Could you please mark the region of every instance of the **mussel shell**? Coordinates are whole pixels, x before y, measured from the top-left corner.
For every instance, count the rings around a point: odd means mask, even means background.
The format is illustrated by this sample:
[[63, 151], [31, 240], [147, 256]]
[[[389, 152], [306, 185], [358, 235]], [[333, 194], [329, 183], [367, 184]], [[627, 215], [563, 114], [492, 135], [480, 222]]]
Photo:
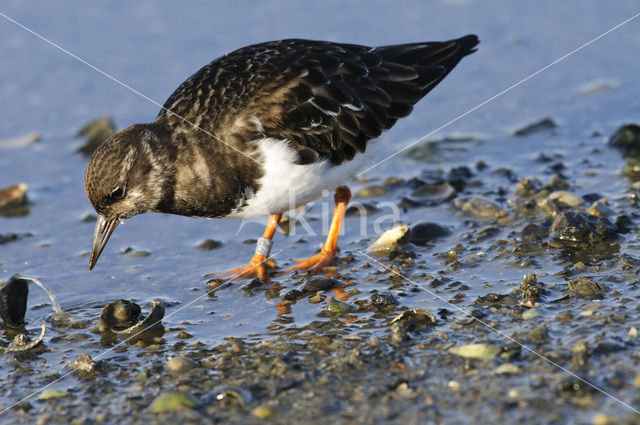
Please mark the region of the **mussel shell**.
[[13, 326], [19, 326], [23, 324], [27, 306], [28, 292], [28, 281], [17, 276], [12, 276], [3, 286], [0, 290], [0, 315], [6, 324]]
[[113, 329], [112, 330], [114, 333], [122, 335], [136, 335], [159, 324], [164, 316], [165, 312], [165, 307], [163, 302], [155, 300], [151, 301], [151, 309], [149, 313], [145, 318], [135, 325], [128, 328], [119, 330]]
[[137, 304], [127, 300], [121, 299], [110, 303], [104, 307], [100, 319], [107, 329], [116, 328], [128, 328], [132, 326], [137, 322], [141, 312], [141, 307]]

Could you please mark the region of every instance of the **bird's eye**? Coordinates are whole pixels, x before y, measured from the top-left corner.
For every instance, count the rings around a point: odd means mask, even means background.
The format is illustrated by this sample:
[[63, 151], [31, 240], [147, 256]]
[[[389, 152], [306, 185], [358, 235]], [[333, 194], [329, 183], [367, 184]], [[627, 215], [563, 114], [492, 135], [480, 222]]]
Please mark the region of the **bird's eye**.
[[119, 200], [123, 198], [125, 194], [125, 190], [123, 188], [117, 187], [119, 188], [114, 189], [109, 196], [110, 199], [114, 201]]

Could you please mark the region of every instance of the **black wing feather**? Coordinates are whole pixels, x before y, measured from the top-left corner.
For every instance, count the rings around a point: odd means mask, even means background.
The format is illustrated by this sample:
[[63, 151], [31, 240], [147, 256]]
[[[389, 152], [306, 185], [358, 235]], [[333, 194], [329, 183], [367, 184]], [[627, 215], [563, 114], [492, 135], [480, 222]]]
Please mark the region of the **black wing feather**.
[[164, 106], [179, 117], [162, 110], [157, 119], [171, 126], [188, 126], [181, 118], [188, 120], [221, 139], [244, 148], [258, 138], [267, 137], [289, 140], [298, 153], [299, 163], [310, 163], [321, 157], [329, 158], [334, 165], [352, 159], [357, 152], [364, 152], [368, 140], [378, 136], [401, 118], [407, 116], [415, 104], [441, 81], [463, 57], [473, 52], [478, 40], [476, 36], [470, 35], [455, 40], [383, 46], [374, 48], [359, 45], [303, 40], [282, 40], [245, 47], [213, 61], [184, 82], [167, 100]]

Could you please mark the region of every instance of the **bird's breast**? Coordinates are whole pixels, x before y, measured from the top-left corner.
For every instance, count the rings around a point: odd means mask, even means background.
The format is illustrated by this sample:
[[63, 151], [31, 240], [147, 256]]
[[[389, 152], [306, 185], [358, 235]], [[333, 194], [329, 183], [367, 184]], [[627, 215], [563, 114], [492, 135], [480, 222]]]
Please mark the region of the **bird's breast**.
[[265, 138], [256, 142], [261, 152], [263, 175], [258, 181], [258, 188], [253, 195], [248, 197], [245, 203], [232, 211], [227, 217], [234, 218], [250, 218], [282, 213], [306, 204], [322, 196], [323, 192], [332, 190], [345, 184], [371, 161], [373, 156], [375, 140], [369, 142], [366, 153], [356, 155], [353, 159], [335, 166], [326, 158], [310, 164], [297, 164], [297, 153], [290, 145], [288, 141], [269, 138]]

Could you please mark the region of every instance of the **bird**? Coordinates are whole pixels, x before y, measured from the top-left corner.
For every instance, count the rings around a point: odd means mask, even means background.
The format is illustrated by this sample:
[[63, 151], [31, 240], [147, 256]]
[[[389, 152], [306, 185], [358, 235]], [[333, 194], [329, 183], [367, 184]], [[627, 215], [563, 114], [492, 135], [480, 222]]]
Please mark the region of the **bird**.
[[380, 135], [412, 111], [414, 105], [435, 87], [465, 56], [475, 52], [479, 41], [475, 34], [452, 40], [389, 45], [375, 47], [326, 41], [287, 39], [260, 43], [241, 48], [212, 61], [184, 81], [169, 97], [152, 123], [134, 124], [114, 134], [97, 148], [88, 162], [84, 180], [87, 197], [98, 214], [88, 268], [93, 269], [109, 238], [123, 220], [145, 212], [156, 212], [206, 218], [238, 218], [269, 217], [265, 233], [258, 240], [254, 255], [246, 265], [218, 274], [266, 280], [276, 265], [269, 256], [275, 231], [284, 213], [321, 197], [324, 192], [335, 190], [335, 208], [326, 241], [320, 253], [303, 260], [284, 272], [297, 270], [315, 273], [329, 265], [337, 253], [337, 241], [351, 193], [346, 183], [369, 163]]

